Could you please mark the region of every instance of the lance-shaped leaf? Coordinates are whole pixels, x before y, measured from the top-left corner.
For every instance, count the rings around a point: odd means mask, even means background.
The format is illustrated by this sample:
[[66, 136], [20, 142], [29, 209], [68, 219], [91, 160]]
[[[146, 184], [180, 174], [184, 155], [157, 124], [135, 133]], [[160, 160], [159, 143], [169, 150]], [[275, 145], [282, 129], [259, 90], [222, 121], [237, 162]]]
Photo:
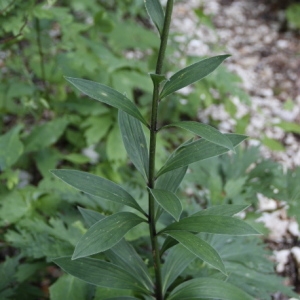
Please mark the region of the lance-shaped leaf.
[[215, 128], [209, 125], [197, 122], [191, 121], [181, 121], [183, 122], [173, 123], [164, 127], [164, 128], [169, 127], [177, 127], [182, 128], [202, 137], [204, 139], [209, 141], [213, 143], [229, 149], [230, 150], [234, 150], [233, 145], [230, 139], [224, 134], [223, 134]]
[[[164, 173], [163, 175], [158, 178], [155, 184], [155, 188], [158, 189], [163, 189], [175, 193], [183, 179], [186, 173], [188, 167], [184, 165], [184, 167]], [[180, 149], [185, 146], [192, 142], [193, 139], [190, 139], [178, 147], [172, 154], [168, 159], [168, 160], [172, 158], [177, 152]], [[156, 219], [157, 221], [163, 212], [163, 210], [161, 206], [157, 207], [156, 215]]]
[[147, 126], [147, 123], [134, 103], [132, 102], [125, 96], [119, 92], [109, 87], [96, 82], [91, 81], [77, 78], [65, 77], [69, 82], [82, 92], [92, 98], [106, 104], [114, 107], [118, 109], [126, 112], [135, 118], [139, 120]]
[[160, 255], [162, 256], [164, 252], [170, 248], [171, 248], [179, 243], [176, 240], [169, 236], [167, 236], [162, 246], [160, 251]]
[[[155, 184], [155, 188], [160, 189], [168, 190], [169, 191], [175, 193], [183, 179], [186, 173], [188, 167], [184, 165], [184, 167], [164, 173], [163, 175], [158, 178]], [[172, 159], [181, 148], [183, 148], [189, 144], [194, 140], [192, 138], [181, 145], [172, 153], [168, 159], [168, 160]]]
[[82, 236], [75, 248], [72, 259], [76, 259], [87, 256], [102, 252], [109, 249], [119, 242], [128, 231], [145, 220], [132, 213], [128, 212], [120, 212], [113, 215], [107, 217], [99, 221], [89, 228], [87, 232]]
[[78, 207], [79, 210], [86, 223], [89, 228], [97, 222], [105, 218], [106, 216], [103, 215], [96, 211], [87, 209], [80, 207]]
[[[153, 292], [153, 285], [151, 277], [145, 264], [141, 258], [135, 250], [129, 243], [123, 239], [110, 249], [105, 251], [105, 255], [109, 258], [111, 262], [119, 266], [128, 271], [132, 274], [146, 287]], [[103, 215], [95, 211], [84, 209], [79, 207], [80, 212], [85, 220], [88, 226], [90, 227], [97, 222], [105, 218]]]
[[[183, 179], [186, 173], [188, 167], [186, 165], [185, 167], [179, 168], [163, 174], [163, 175], [159, 177], [155, 184], [155, 188], [158, 189], [168, 190], [169, 191], [175, 193]], [[156, 221], [160, 217], [163, 212], [162, 206], [158, 206], [157, 208], [156, 217]]]
[[222, 260], [217, 251], [210, 245], [199, 237], [187, 231], [170, 231], [166, 233], [179, 242], [183, 246], [188, 250], [201, 259], [213, 267], [217, 269], [226, 275], [226, 270]]
[[202, 210], [192, 215], [193, 216], [212, 215], [232, 216], [242, 211], [248, 207], [250, 206], [248, 205], [238, 205], [229, 204], [225, 205], [218, 205], [210, 207], [204, 210]]
[[119, 124], [121, 132], [124, 145], [126, 149], [128, 155], [130, 159], [137, 169], [143, 176], [147, 180], [149, 172], [149, 165], [148, 150], [145, 136], [140, 122], [123, 111], [119, 111]]
[[22, 129], [23, 125], [17, 125], [5, 134], [0, 136], [0, 172], [8, 168], [14, 164], [18, 159], [21, 155], [24, 147], [19, 138], [19, 131]]
[[185, 167], [179, 168], [175, 170], [165, 173], [157, 179], [155, 186], [156, 189], [162, 189], [167, 190], [174, 193], [176, 192], [186, 173], [188, 167], [186, 165]]
[[221, 55], [202, 60], [183, 69], [174, 74], [165, 84], [160, 94], [161, 99], [180, 89], [185, 87], [193, 83], [202, 79], [214, 71], [224, 60], [231, 55]]
[[149, 189], [150, 192], [158, 204], [177, 221], [179, 220], [182, 210], [182, 206], [180, 201], [178, 197], [173, 193], [169, 191], [165, 190], [155, 189]]
[[146, 9], [151, 19], [157, 28], [160, 34], [161, 36], [162, 34], [164, 22], [164, 13], [161, 5], [159, 0], [145, 0], [145, 3]]
[[168, 254], [163, 265], [162, 270], [162, 285], [163, 293], [165, 293], [169, 287], [178, 277], [185, 269], [196, 257], [193, 253], [187, 250], [186, 248], [179, 244], [171, 249]]
[[104, 287], [119, 289], [128, 289], [132, 290], [141, 291], [145, 293], [149, 293], [149, 291], [144, 288], [135, 277], [128, 272], [118, 266], [111, 263], [95, 259], [89, 258], [81, 258], [77, 260], [73, 260], [69, 257], [61, 257], [53, 260], [56, 264], [66, 272], [88, 283], [99, 286]]
[[49, 290], [50, 292], [50, 300], [60, 299], [71, 300], [80, 300], [85, 299], [88, 291], [89, 285], [85, 282], [75, 277], [68, 274], [64, 274], [64, 275], [59, 277], [58, 280], [56, 280], [54, 284], [52, 284]]
[[120, 186], [113, 182], [98, 176], [85, 172], [75, 170], [61, 169], [59, 170], [52, 170], [51, 172], [60, 179], [71, 186], [83, 192], [101, 199], [112, 201], [121, 204], [129, 206], [136, 209], [144, 214], [144, 212], [132, 196]]
[[151, 276], [148, 271], [148, 269], [146, 265], [139, 255], [135, 250], [131, 244], [122, 239], [121, 241], [109, 250], [105, 252], [106, 256], [108, 257], [111, 262], [121, 267], [129, 272], [142, 283], [141, 284], [151, 291], [155, 290], [154, 289], [154, 285], [152, 281]]
[[[200, 139], [185, 146], [181, 148], [176, 152], [174, 156], [170, 158], [162, 168], [158, 171], [157, 177], [167, 172], [181, 167], [186, 166], [192, 163], [223, 154], [229, 151], [227, 148], [217, 145], [204, 139]], [[229, 138], [233, 145], [235, 147], [248, 137], [243, 135], [233, 134], [225, 134]]]
[[255, 300], [251, 296], [235, 286], [227, 282], [212, 278], [196, 278], [185, 282], [176, 287], [172, 292], [168, 298], [168, 300], [184, 300], [210, 298], [214, 299], [231, 300]]
[[[214, 206], [204, 210], [202, 210], [192, 215], [191, 217], [206, 215], [215, 215], [228, 216], [232, 216], [242, 211], [248, 207], [248, 205], [237, 205], [229, 204], [227, 205], [220, 205]], [[172, 238], [169, 235], [165, 240], [161, 249], [161, 255], [168, 249], [172, 247], [177, 244], [177, 241]]]
[[[249, 206], [247, 205], [235, 205], [229, 204], [231, 205], [220, 205], [214, 206], [204, 210], [202, 210], [192, 215], [191, 217], [197, 216], [208, 215], [232, 216], [247, 208]], [[177, 241], [170, 236], [168, 236], [165, 240], [161, 249], [161, 255], [168, 249], [172, 247], [178, 243]]]
[[215, 234], [238, 235], [236, 236], [251, 235], [255, 235], [260, 234], [256, 230], [245, 222], [239, 219], [233, 217], [216, 215], [205, 215], [201, 216], [193, 216], [185, 218], [168, 226], [159, 233], [168, 231], [177, 230], [182, 230], [194, 232], [202, 232]]

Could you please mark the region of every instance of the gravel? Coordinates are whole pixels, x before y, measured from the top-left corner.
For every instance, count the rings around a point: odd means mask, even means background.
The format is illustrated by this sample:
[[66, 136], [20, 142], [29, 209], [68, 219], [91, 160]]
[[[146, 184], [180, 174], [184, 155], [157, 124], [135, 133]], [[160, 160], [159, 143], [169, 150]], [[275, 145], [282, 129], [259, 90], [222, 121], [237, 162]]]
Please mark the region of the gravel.
[[[251, 102], [249, 106], [236, 96], [232, 95], [232, 100], [236, 105], [238, 110], [234, 119], [226, 112], [222, 103], [214, 105], [199, 113], [199, 120], [206, 122], [209, 116], [220, 122], [219, 127], [222, 132], [234, 131], [236, 120], [250, 113], [250, 120], [245, 133], [250, 136], [250, 144], [258, 144], [265, 139], [273, 139], [283, 144], [286, 151], [272, 151], [262, 144], [261, 150], [263, 157], [270, 158], [282, 163], [284, 167], [289, 168], [300, 166], [300, 140], [299, 135], [285, 131], [278, 125], [282, 122], [289, 122], [300, 124], [300, 43], [296, 33], [291, 31], [281, 32], [284, 15], [284, 11], [270, 11], [268, 6], [261, 1], [239, 0], [234, 1], [224, 0], [214, 0], [206, 1], [192, 0], [178, 2], [174, 10], [173, 32], [177, 33], [175, 39], [181, 43], [182, 51], [190, 55], [205, 56], [217, 55], [223, 53], [229, 53], [233, 56], [226, 63], [229, 69], [240, 76], [243, 80], [242, 87], [250, 96]], [[192, 9], [202, 7], [206, 15], [211, 15], [215, 29], [202, 25]], [[225, 50], [214, 52], [212, 46], [217, 44]]]
[[[235, 118], [230, 117], [222, 103], [215, 104], [198, 113], [199, 121], [208, 122], [209, 118], [219, 121], [219, 130], [226, 132], [234, 132], [236, 121], [246, 115], [250, 115], [249, 123], [246, 129], [246, 134], [250, 136], [249, 144], [256, 145], [261, 144], [261, 152], [264, 157], [280, 162], [285, 169], [300, 166], [300, 134], [285, 131], [277, 125], [283, 122], [300, 124], [300, 52], [299, 33], [288, 31], [283, 32], [284, 12], [279, 10], [270, 10], [271, 6], [266, 4], [259, 0], [191, 0], [177, 2], [174, 12], [173, 32], [176, 40], [180, 42], [181, 52], [196, 56], [209, 56], [229, 53], [233, 56], [226, 61], [227, 67], [233, 72], [239, 75], [243, 81], [242, 87], [250, 96], [250, 104], [245, 103], [234, 94], [231, 99], [238, 109]], [[285, 203], [280, 203], [280, 208], [277, 201], [258, 195], [261, 217], [256, 221], [263, 222], [270, 232], [267, 238], [270, 247], [273, 251], [273, 258], [276, 263], [276, 272], [289, 277], [290, 284], [295, 284], [293, 279], [296, 275], [289, 271], [295, 265], [300, 266], [300, 248], [293, 245], [293, 241], [298, 240], [300, 235], [298, 223], [287, 216]], [[200, 23], [192, 9], [202, 8], [206, 15], [212, 15], [214, 30]], [[286, 148], [282, 151], [272, 151], [261, 142], [266, 138], [280, 142]], [[220, 45], [218, 52], [214, 51], [216, 44]], [[284, 299], [279, 294], [278, 299]]]

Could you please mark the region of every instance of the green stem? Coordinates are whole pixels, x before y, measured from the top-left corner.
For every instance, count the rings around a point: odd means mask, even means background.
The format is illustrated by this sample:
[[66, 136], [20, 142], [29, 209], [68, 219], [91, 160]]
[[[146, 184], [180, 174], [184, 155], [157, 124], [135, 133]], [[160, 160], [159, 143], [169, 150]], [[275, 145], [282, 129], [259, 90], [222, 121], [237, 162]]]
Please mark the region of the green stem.
[[[161, 265], [159, 251], [159, 246], [157, 238], [155, 222], [155, 201], [153, 197], [149, 191], [149, 227], [152, 250], [153, 261], [154, 269], [155, 273], [156, 283], [155, 295], [157, 300], [163, 300], [164, 298], [162, 288]], [[153, 79], [153, 89], [152, 108], [150, 130], [150, 139], [149, 162], [149, 178], [148, 187], [153, 190], [155, 183], [155, 167], [156, 145], [157, 121], [158, 108], [159, 98], [159, 83]], [[156, 67], [156, 74], [161, 74], [162, 70], [165, 53], [167, 45], [169, 31], [172, 12], [173, 8], [174, 0], [168, 0], [166, 8], [164, 24], [163, 31], [162, 31], [160, 47]]]
[[41, 75], [42, 81], [44, 88], [44, 95], [47, 97], [48, 92], [46, 80], [45, 66], [44, 63], [44, 55], [42, 47], [41, 39], [41, 35], [40, 20], [37, 18], [36, 17], [35, 23], [36, 27], [37, 41], [38, 50], [40, 58]]

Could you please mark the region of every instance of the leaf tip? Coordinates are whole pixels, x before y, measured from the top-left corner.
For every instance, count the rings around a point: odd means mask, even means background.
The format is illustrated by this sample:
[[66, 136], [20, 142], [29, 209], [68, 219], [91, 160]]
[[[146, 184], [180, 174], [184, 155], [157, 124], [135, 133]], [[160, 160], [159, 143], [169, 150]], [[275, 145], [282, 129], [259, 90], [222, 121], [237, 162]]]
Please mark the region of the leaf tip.
[[223, 59], [223, 61], [232, 56], [231, 54], [222, 54], [224, 55], [219, 55], [218, 57]]
[[50, 169], [49, 171], [51, 174], [56, 176], [56, 174], [58, 170], [56, 169]]
[[254, 231], [253, 235], [262, 235], [264, 234], [260, 232], [254, 228], [253, 227]]
[[72, 77], [67, 76], [63, 76], [66, 80], [70, 82], [72, 79]]
[[76, 248], [71, 258], [72, 261], [77, 259], [81, 257], [81, 256], [76, 253]]

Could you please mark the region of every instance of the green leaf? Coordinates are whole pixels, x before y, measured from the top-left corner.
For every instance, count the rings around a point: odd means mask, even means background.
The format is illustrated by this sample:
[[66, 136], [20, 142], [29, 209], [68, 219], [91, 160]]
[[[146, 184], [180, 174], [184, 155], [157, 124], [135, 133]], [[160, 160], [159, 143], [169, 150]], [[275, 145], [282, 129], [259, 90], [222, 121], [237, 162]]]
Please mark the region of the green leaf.
[[182, 88], [202, 79], [208, 75], [216, 69], [224, 60], [231, 55], [221, 55], [202, 60], [183, 69], [174, 74], [166, 83], [163, 88], [160, 94], [160, 99], [161, 99]]
[[162, 35], [163, 28], [164, 22], [164, 13], [161, 5], [159, 0], [145, 0], [145, 4], [147, 12], [161, 35]]
[[183, 122], [173, 123], [164, 127], [164, 128], [169, 127], [177, 127], [182, 128], [202, 137], [204, 139], [213, 143], [229, 149], [230, 150], [234, 150], [233, 145], [230, 139], [224, 134], [223, 134], [213, 127], [209, 125], [197, 122], [191, 121], [181, 121]]
[[89, 158], [86, 156], [82, 154], [76, 153], [71, 153], [62, 157], [64, 158], [64, 159], [75, 164], [85, 164], [90, 162], [90, 158]]
[[4, 261], [0, 263], [0, 279], [1, 277], [0, 286], [0, 299], [7, 300], [15, 298], [15, 291], [14, 287], [17, 281], [16, 275], [18, 267], [19, 267], [19, 258], [15, 256], [16, 257], [9, 258], [11, 257], [6, 257]]
[[194, 299], [211, 298], [216, 299], [214, 298], [225, 300], [255, 300], [251, 296], [246, 293], [233, 285], [223, 281], [217, 279], [209, 278], [197, 278], [185, 282], [176, 287], [172, 292], [168, 299], [169, 300], [181, 300], [188, 299], [186, 300]]
[[107, 33], [111, 32], [114, 28], [114, 24], [113, 22], [107, 14], [107, 12], [103, 10], [99, 10], [94, 16], [94, 26], [97, 26], [97, 30]]
[[[141, 51], [145, 51], [149, 49], [156, 49], [158, 45], [157, 40], [157, 35], [153, 31], [148, 29], [143, 26], [137, 26], [136, 20], [129, 18], [124, 22], [115, 22], [116, 28], [109, 35], [109, 40], [110, 46], [114, 48], [114, 53], [120, 53], [126, 49], [138, 49]], [[132, 64], [131, 60], [125, 59], [127, 68], [128, 64], [130, 69], [128, 73], [132, 73], [138, 64], [138, 60], [133, 60]], [[115, 60], [120, 56], [114, 56], [114, 59], [109, 59], [108, 64], [112, 64], [114, 69]], [[135, 83], [136, 87], [144, 88], [144, 85], [137, 81]], [[111, 52], [105, 47], [106, 51]], [[109, 53], [110, 57], [113, 53]], [[111, 66], [108, 70], [112, 70]], [[147, 70], [145, 67], [145, 71]]]
[[22, 153], [24, 148], [23, 145], [19, 139], [19, 132], [22, 127], [23, 126], [16, 126], [13, 128], [5, 134], [1, 136], [0, 137], [0, 171], [2, 171], [8, 168], [14, 164], [18, 159]]
[[[49, 258], [65, 255], [70, 255], [73, 251], [76, 240], [79, 239], [82, 234], [76, 227], [66, 229], [63, 220], [60, 225], [56, 220], [50, 219], [50, 222], [53, 221], [59, 226], [52, 227], [52, 223], [50, 226], [43, 221], [31, 220], [28, 218], [24, 218], [19, 224], [23, 226], [20, 226], [18, 231], [11, 230], [6, 233], [5, 238], [8, 243], [13, 247], [18, 248], [23, 257], [27, 257], [31, 259], [38, 259], [39, 262]], [[72, 241], [70, 240], [74, 240], [74, 246]]]
[[300, 125], [296, 123], [289, 122], [285, 122], [283, 121], [278, 124], [275, 125], [281, 128], [286, 132], [291, 132], [300, 134]]
[[97, 222], [105, 218], [105, 216], [96, 211], [82, 208], [83, 207], [78, 207], [78, 208], [86, 223], [89, 228]]
[[220, 256], [216, 250], [210, 245], [199, 237], [189, 232], [185, 231], [172, 231], [167, 233], [170, 236], [175, 239], [188, 250], [199, 258], [220, 271], [226, 275], [226, 270], [222, 260]]
[[48, 148], [43, 148], [39, 151], [35, 152], [34, 157], [35, 162], [38, 170], [43, 176], [44, 177], [48, 177], [52, 175], [50, 173], [49, 175], [49, 170], [54, 169], [58, 163], [62, 160], [63, 157], [61, 153], [56, 148], [52, 147], [46, 147]]
[[153, 84], [160, 84], [162, 82], [167, 80], [165, 76], [166, 75], [157, 74], [153, 73], [149, 73], [150, 76], [152, 80]]
[[60, 137], [64, 133], [65, 129], [69, 122], [66, 118], [58, 118], [44, 124], [40, 126], [36, 126], [29, 135], [24, 141], [25, 147], [25, 152], [37, 151], [47, 147], [57, 142]]
[[148, 290], [153, 291], [154, 289], [154, 285], [145, 263], [144, 262], [139, 255], [131, 245], [123, 239], [121, 241], [109, 250], [105, 252], [106, 256], [108, 257], [111, 262], [121, 267], [126, 270], [141, 282], [141, 284], [147, 288]]
[[158, 204], [177, 221], [178, 221], [182, 212], [182, 207], [181, 203], [179, 199], [175, 194], [171, 192], [166, 190], [156, 189], [149, 189], [150, 192]]
[[[175, 193], [183, 179], [185, 175], [188, 168], [189, 167], [185, 166], [184, 167], [164, 173], [163, 175], [158, 178], [155, 184], [155, 188], [160, 189], [168, 190], [169, 191]], [[191, 143], [194, 139], [190, 139], [182, 144], [172, 153], [168, 159], [169, 160], [174, 157], [179, 150], [184, 147]]]
[[84, 135], [86, 139], [87, 146], [89, 146], [93, 145], [97, 143], [106, 136], [106, 135], [113, 123], [114, 122], [111, 115], [105, 115], [101, 116], [97, 115], [98, 116], [90, 116], [83, 122], [81, 124], [80, 128], [84, 128]]
[[176, 192], [186, 173], [188, 167], [186, 165], [185, 167], [179, 168], [165, 173], [158, 178], [155, 185], [155, 188], [167, 190], [174, 193]]
[[[217, 156], [228, 152], [228, 149], [203, 139], [200, 139], [185, 146], [180, 148], [166, 163], [158, 172], [157, 177], [167, 172], [190, 164], [199, 161], [209, 158]], [[231, 134], [226, 134], [226, 135], [232, 143], [234, 147], [235, 147], [248, 137], [243, 135]]]
[[194, 218], [194, 216], [211, 215], [231, 216], [232, 216], [242, 211], [248, 207], [250, 206], [248, 205], [238, 205], [228, 204], [226, 205], [217, 205], [204, 210], [202, 210], [192, 215]]
[[128, 98], [117, 91], [107, 86], [91, 81], [82, 79], [67, 77], [65, 78], [78, 89], [85, 94], [94, 99], [114, 107], [118, 109], [126, 112], [132, 116], [140, 121], [147, 126], [147, 123], [142, 116], [140, 112], [134, 104]]
[[66, 274], [62, 276], [50, 287], [50, 300], [64, 299], [67, 300], [79, 300], [86, 299], [88, 295], [88, 287], [86, 283], [81, 280], [77, 279], [77, 278], [67, 274]]
[[26, 198], [22, 193], [20, 189], [16, 189], [11, 192], [3, 195], [1, 195], [0, 218], [0, 227], [2, 227], [10, 225], [16, 223], [20, 220], [25, 218], [26, 214], [30, 214], [32, 210], [32, 203], [26, 199], [30, 198]]
[[72, 259], [76, 259], [87, 256], [102, 252], [109, 249], [119, 242], [128, 231], [145, 220], [132, 213], [128, 212], [120, 212], [113, 215], [107, 217], [99, 221], [89, 228], [87, 232], [81, 238], [76, 246]]
[[189, 251], [183, 246], [179, 244], [171, 249], [168, 254], [162, 267], [162, 285], [163, 293], [165, 293], [169, 287], [178, 277], [185, 269], [196, 257], [193, 253]]
[[193, 216], [185, 218], [168, 226], [160, 232], [163, 233], [168, 232], [174, 230], [182, 230], [196, 232], [203, 232], [215, 234], [241, 235], [254, 235], [259, 234], [257, 231], [245, 222], [239, 219], [233, 217], [213, 215], [204, 215], [200, 216]]
[[113, 289], [130, 289], [150, 293], [139, 284], [138, 280], [129, 273], [118, 266], [114, 265], [114, 264], [99, 260], [90, 258], [81, 258], [74, 261], [69, 257], [61, 257], [53, 260], [56, 264], [66, 272], [88, 283], [99, 286], [112, 288]]
[[234, 198], [239, 197], [242, 195], [246, 187], [248, 180], [248, 176], [241, 176], [241, 174], [239, 178], [233, 178], [227, 179], [225, 184], [223, 188], [223, 191], [226, 196], [227, 199], [231, 199], [233, 201]]
[[[204, 210], [202, 210], [192, 215], [192, 217], [206, 215], [215, 215], [228, 216], [232, 216], [247, 208], [249, 206], [247, 205], [235, 205], [229, 204], [231, 205], [220, 205], [214, 206]], [[172, 247], [178, 243], [174, 239], [169, 236], [165, 239], [165, 240], [161, 249], [161, 254], [165, 252], [168, 249]]]
[[167, 236], [162, 246], [160, 252], [161, 257], [163, 253], [170, 248], [171, 248], [179, 243], [176, 240], [169, 236]]
[[124, 145], [126, 149], [128, 155], [133, 163], [137, 169], [143, 176], [147, 180], [149, 172], [149, 161], [148, 150], [145, 136], [140, 122], [123, 111], [119, 111], [119, 124], [121, 132]]
[[[130, 273], [135, 275], [141, 283], [150, 290], [153, 291], [153, 285], [151, 277], [145, 264], [141, 258], [130, 244], [123, 239], [110, 249], [105, 252], [106, 256], [110, 259], [111, 262], [121, 267], [126, 270], [130, 270]], [[106, 217], [95, 211], [85, 209], [78, 207], [81, 213], [89, 227]]]
[[238, 287], [252, 296], [256, 299], [270, 299], [270, 295], [280, 291], [281, 293], [289, 298], [295, 297], [297, 299], [297, 295], [293, 294], [291, 287], [288, 287], [283, 284], [283, 278], [274, 273], [274, 263], [269, 259], [271, 252], [265, 248], [265, 245], [260, 238], [254, 237], [241, 237], [237, 239], [230, 239], [226, 236], [218, 236], [216, 235], [208, 237], [211, 245], [217, 249], [226, 266], [226, 270], [230, 274], [226, 281]]
[[123, 146], [122, 139], [120, 131], [118, 124], [115, 124], [115, 125], [110, 132], [106, 141], [106, 151], [107, 157], [110, 162], [120, 162], [118, 161], [126, 162], [127, 160], [127, 153], [125, 147]]
[[[163, 175], [159, 177], [155, 184], [155, 188], [157, 189], [161, 189], [171, 191], [169, 192], [175, 193], [183, 179], [186, 173], [188, 167], [186, 165], [185, 167], [179, 168], [163, 174]], [[156, 217], [156, 221], [160, 217], [163, 212], [162, 206], [158, 206], [157, 208]]]
[[98, 198], [115, 202], [132, 207], [144, 214], [144, 212], [132, 196], [121, 187], [113, 182], [98, 176], [85, 172], [74, 170], [61, 169], [59, 170], [53, 170], [50, 172], [66, 183], [75, 188], [87, 194], [94, 196]]
[[285, 151], [285, 148], [281, 142], [271, 138], [269, 138], [265, 136], [262, 140], [262, 143], [273, 151]]

